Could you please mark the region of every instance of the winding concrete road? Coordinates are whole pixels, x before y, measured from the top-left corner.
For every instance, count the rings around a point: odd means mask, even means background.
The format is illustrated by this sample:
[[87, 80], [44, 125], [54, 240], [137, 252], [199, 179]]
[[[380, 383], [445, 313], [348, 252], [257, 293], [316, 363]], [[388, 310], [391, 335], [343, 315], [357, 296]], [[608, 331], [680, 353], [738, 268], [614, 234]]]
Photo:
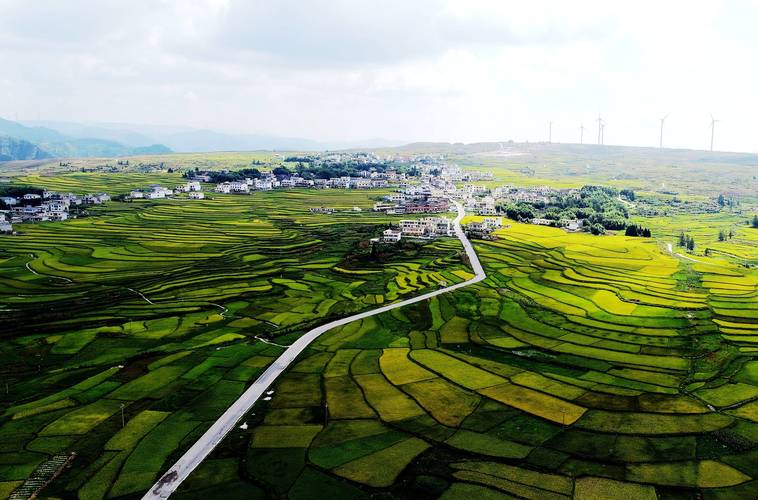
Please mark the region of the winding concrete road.
[[454, 221], [454, 232], [463, 245], [475, 275], [473, 279], [408, 299], [327, 323], [309, 331], [294, 342], [264, 372], [216, 421], [205, 433], [153, 486], [143, 497], [143, 500], [167, 499], [191, 473], [212, 451], [234, 427], [239, 420], [247, 413], [269, 387], [307, 347], [312, 342], [322, 334], [336, 327], [424, 300], [465, 287], [484, 280], [486, 276], [483, 268], [471, 244], [462, 230], [460, 222], [464, 215], [464, 210], [460, 203], [454, 202], [457, 208], [458, 214]]

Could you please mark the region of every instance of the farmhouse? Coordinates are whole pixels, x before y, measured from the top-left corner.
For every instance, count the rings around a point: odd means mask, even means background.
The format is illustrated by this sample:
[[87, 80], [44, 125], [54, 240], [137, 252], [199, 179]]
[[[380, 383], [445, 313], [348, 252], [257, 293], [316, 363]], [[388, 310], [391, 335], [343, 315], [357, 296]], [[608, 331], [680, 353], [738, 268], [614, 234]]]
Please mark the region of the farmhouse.
[[388, 243], [396, 243], [400, 241], [402, 237], [402, 232], [399, 230], [388, 229], [383, 232], [382, 241]]
[[426, 218], [407, 220], [401, 220], [399, 224], [402, 234], [408, 237], [424, 239], [431, 239], [440, 236], [452, 236], [452, 225], [450, 219], [428, 217]]
[[60, 201], [49, 201], [42, 205], [42, 209], [45, 214], [46, 212], [47, 219], [50, 220], [62, 221], [68, 219], [68, 206], [64, 203]]
[[129, 194], [129, 198], [134, 199], [140, 199], [145, 197], [143, 191], [139, 190], [132, 190]]
[[160, 199], [165, 198], [173, 194], [172, 190], [156, 184], [149, 186], [150, 190], [144, 193], [144, 198], [153, 199]]
[[494, 197], [486, 196], [482, 198], [476, 198], [470, 197], [465, 202], [465, 209], [475, 213], [478, 215], [495, 215], [497, 214]]
[[8, 221], [6, 220], [4, 216], [0, 219], [0, 233], [5, 233], [9, 234], [13, 232], [12, 224]]
[[214, 189], [215, 192], [220, 193], [228, 194], [231, 190], [231, 186], [230, 183], [225, 182], [223, 183], [218, 183]]
[[200, 182], [196, 181], [190, 181], [186, 183], [185, 188], [186, 186], [186, 191], [193, 192], [198, 191], [202, 191], [202, 188]]
[[476, 238], [489, 239], [493, 239], [492, 233], [494, 230], [502, 227], [502, 218], [487, 217], [479, 222], [471, 222], [464, 227], [469, 235]]
[[144, 198], [151, 199], [161, 199], [166, 198], [166, 194], [162, 189], [160, 190], [152, 190], [146, 193], [144, 193]]
[[333, 208], [325, 207], [312, 207], [308, 209], [311, 213], [326, 214], [331, 214], [335, 211], [334, 210]]
[[241, 182], [235, 181], [229, 182], [229, 192], [239, 194], [244, 194], [249, 193], [249, 187], [247, 183], [243, 181]]
[[204, 199], [204, 193], [201, 191], [193, 191], [188, 194], [189, 199]]
[[378, 202], [376, 203], [375, 203], [373, 207], [373, 211], [380, 212], [386, 212], [390, 210], [395, 208], [396, 205], [392, 204]]
[[572, 232], [579, 231], [583, 226], [584, 220], [580, 219], [575, 219], [571, 220], [565, 221], [565, 226], [568, 231]]
[[110, 201], [111, 199], [109, 195], [105, 193], [100, 193], [94, 194], [85, 195], [82, 202], [89, 204], [101, 204], [107, 201]]
[[553, 225], [554, 221], [550, 219], [540, 218], [533, 218], [531, 221], [532, 224], [539, 225], [543, 225], [548, 226]]
[[18, 199], [14, 197], [0, 197], [0, 201], [4, 202], [7, 205], [15, 205], [18, 203]]

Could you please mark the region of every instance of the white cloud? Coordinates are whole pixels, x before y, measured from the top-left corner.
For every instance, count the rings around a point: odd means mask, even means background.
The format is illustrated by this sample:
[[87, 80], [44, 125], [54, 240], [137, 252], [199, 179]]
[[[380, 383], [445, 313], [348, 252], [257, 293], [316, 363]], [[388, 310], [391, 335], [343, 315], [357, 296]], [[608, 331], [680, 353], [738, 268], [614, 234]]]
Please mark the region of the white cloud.
[[723, 119], [717, 130], [717, 146], [725, 149], [758, 150], [752, 135], [752, 117], [758, 110], [758, 102], [751, 97], [758, 83], [758, 70], [751, 64], [758, 40], [749, 20], [756, 18], [756, 6], [747, 2], [649, 2], [452, 0], [318, 1], [169, 0], [107, 1], [0, 0], [0, 67], [4, 68], [0, 91], [9, 98], [0, 100], [0, 116], [35, 118], [207, 126], [225, 130], [350, 140], [376, 136], [413, 140], [545, 140], [548, 120], [554, 120], [553, 140], [577, 141], [580, 121], [589, 128], [584, 138], [593, 138], [592, 126], [599, 111], [608, 120], [607, 141], [622, 144], [656, 145], [658, 118], [671, 111], [665, 141], [672, 146], [707, 147], [709, 112]]

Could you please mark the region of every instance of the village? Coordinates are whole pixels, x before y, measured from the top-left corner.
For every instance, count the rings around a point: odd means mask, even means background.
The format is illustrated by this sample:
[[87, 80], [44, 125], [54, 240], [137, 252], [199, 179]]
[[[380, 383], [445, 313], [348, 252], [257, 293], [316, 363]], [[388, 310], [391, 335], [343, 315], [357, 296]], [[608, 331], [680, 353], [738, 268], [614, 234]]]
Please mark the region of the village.
[[[117, 198], [125, 200], [149, 200], [182, 197], [192, 200], [205, 200], [204, 183], [215, 193], [243, 195], [258, 191], [299, 188], [312, 189], [352, 189], [363, 190], [395, 188], [393, 192], [374, 204], [373, 211], [392, 215], [443, 214], [451, 211], [451, 200], [461, 201], [467, 213], [487, 217], [486, 222], [471, 227], [472, 234], [488, 238], [494, 228], [501, 227], [501, 219], [493, 217], [501, 214], [506, 204], [528, 203], [537, 206], [546, 206], [554, 196], [579, 196], [579, 189], [557, 189], [544, 186], [519, 188], [509, 184], [491, 188], [476, 181], [492, 181], [492, 173], [473, 170], [463, 170], [459, 166], [444, 163], [441, 158], [426, 157], [410, 162], [410, 172], [398, 172], [392, 168], [384, 169], [378, 157], [353, 156], [350, 161], [371, 165], [378, 164], [379, 168], [371, 166], [366, 170], [360, 170], [357, 176], [344, 176], [325, 178], [307, 178], [301, 175], [277, 175], [274, 171], [262, 173], [256, 171], [258, 176], [214, 183], [208, 172], [191, 171], [184, 175], [187, 181], [172, 188], [154, 184], [141, 189], [135, 189]], [[83, 196], [45, 191], [41, 194], [27, 193], [17, 197], [1, 197], [0, 232], [12, 233], [14, 223], [56, 221], [68, 220], [70, 208], [103, 203], [111, 199], [107, 193], [88, 194]], [[400, 230], [388, 230], [380, 241], [389, 242], [399, 241], [402, 236], [414, 238], [431, 238], [449, 233], [449, 226], [445, 227], [444, 218], [431, 217], [410, 221], [400, 221]], [[580, 219], [555, 220], [535, 216], [521, 221], [541, 225], [555, 225], [573, 232], [582, 229], [584, 222]], [[340, 154], [323, 158], [299, 157], [295, 159], [321, 165], [327, 165], [346, 160]], [[315, 214], [330, 214], [336, 212], [334, 208], [321, 206], [308, 209]], [[348, 211], [361, 212], [362, 208], [354, 207]]]
[[71, 193], [59, 193], [45, 190], [41, 194], [32, 192], [17, 196], [6, 196], [0, 197], [0, 233], [13, 234], [13, 224], [53, 221], [64, 221], [70, 218], [70, 212], [88, 205], [98, 205], [111, 200], [110, 196], [106, 193], [89, 194], [81, 196]]

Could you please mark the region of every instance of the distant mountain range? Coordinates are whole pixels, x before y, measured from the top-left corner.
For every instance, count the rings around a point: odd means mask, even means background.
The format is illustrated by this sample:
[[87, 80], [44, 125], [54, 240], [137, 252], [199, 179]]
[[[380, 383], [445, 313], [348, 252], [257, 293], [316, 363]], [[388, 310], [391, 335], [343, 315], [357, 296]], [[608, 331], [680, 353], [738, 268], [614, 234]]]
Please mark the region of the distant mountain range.
[[25, 160], [39, 160], [52, 157], [48, 152], [42, 150], [33, 143], [25, 140], [6, 136], [0, 136], [0, 161], [4, 161], [24, 159]]
[[107, 157], [180, 152], [243, 151], [260, 150], [301, 151], [316, 151], [361, 148], [378, 148], [398, 146], [405, 142], [380, 139], [372, 139], [360, 141], [321, 142], [304, 138], [246, 134], [232, 134], [203, 129], [180, 127], [142, 125], [118, 123], [99, 123], [89, 124], [60, 121], [25, 121], [17, 122], [0, 119], [0, 136], [6, 136], [30, 142], [53, 157]]
[[173, 152], [169, 147], [153, 142], [147, 141], [139, 145], [121, 143], [112, 136], [97, 134], [68, 134], [58, 129], [42, 126], [28, 126], [17, 122], [6, 120], [0, 118], [0, 138], [3, 150], [0, 156], [0, 161], [39, 159], [55, 157], [112, 157], [145, 154], [157, 154]]

